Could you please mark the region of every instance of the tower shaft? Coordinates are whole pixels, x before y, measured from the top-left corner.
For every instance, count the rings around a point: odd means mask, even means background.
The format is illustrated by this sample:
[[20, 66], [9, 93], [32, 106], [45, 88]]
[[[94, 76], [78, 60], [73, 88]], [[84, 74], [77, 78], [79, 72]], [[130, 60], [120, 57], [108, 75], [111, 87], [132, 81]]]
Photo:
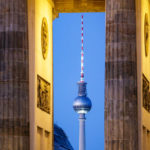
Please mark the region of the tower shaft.
[[86, 141], [85, 143], [86, 140], [85, 137], [85, 123], [86, 117], [85, 119], [85, 114], [79, 114], [79, 150], [85, 150]]

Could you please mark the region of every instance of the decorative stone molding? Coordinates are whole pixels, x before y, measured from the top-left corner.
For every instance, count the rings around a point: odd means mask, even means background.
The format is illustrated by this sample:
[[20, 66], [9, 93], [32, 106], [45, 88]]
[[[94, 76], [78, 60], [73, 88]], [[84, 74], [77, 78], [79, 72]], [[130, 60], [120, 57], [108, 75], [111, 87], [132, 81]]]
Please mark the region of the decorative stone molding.
[[48, 33], [48, 26], [47, 19], [44, 17], [42, 21], [41, 32], [41, 40], [42, 54], [44, 59], [46, 59], [48, 52], [48, 42], [49, 38]]
[[55, 8], [52, 9], [53, 15], [53, 20], [56, 20], [54, 19], [59, 18], [59, 14], [60, 13], [56, 12]]
[[150, 29], [149, 22], [149, 18], [148, 13], [145, 13], [144, 24], [144, 35], [145, 49], [145, 55], [148, 56], [149, 50], [149, 33]]
[[37, 107], [44, 111], [48, 113], [50, 113], [50, 83], [49, 83], [44, 79], [38, 75], [37, 78]]

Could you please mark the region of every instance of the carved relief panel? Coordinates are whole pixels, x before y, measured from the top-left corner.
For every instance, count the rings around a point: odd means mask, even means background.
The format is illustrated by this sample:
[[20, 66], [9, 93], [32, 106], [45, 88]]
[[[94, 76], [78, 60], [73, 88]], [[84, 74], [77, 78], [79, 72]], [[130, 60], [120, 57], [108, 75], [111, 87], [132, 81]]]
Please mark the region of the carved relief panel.
[[145, 55], [148, 56], [149, 48], [149, 17], [148, 13], [145, 13], [144, 24], [144, 37], [145, 51]]
[[37, 78], [37, 107], [44, 111], [48, 113], [50, 113], [50, 83], [49, 83], [44, 79], [38, 75]]
[[144, 17], [144, 41], [145, 55], [147, 57], [149, 53], [149, 47], [150, 33], [150, 24], [149, 23], [150, 17], [149, 10], [150, 12], [149, 5], [149, 0], [146, 0], [145, 3], [147, 4], [145, 8]]
[[42, 53], [44, 59], [46, 59], [48, 52], [48, 41], [49, 43], [48, 39], [49, 41], [48, 30], [48, 23], [46, 18], [44, 17], [42, 21], [41, 32], [41, 39]]
[[150, 111], [150, 93], [149, 86], [149, 82], [145, 76], [143, 74], [143, 106], [149, 113]]

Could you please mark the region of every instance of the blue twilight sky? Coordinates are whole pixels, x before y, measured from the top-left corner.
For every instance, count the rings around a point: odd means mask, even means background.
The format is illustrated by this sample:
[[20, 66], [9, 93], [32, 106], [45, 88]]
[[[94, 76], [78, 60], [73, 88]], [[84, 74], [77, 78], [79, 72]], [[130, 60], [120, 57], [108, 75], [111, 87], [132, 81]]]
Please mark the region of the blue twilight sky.
[[[66, 14], [60, 14], [58, 18], [54, 20], [53, 25], [53, 34], [54, 66], [54, 122], [64, 129], [74, 149], [74, 150], [78, 150], [78, 115], [74, 111], [72, 107], [73, 102], [78, 92], [78, 88], [77, 83], [80, 79], [80, 62], [81, 40], [81, 13], [68, 13]], [[91, 111], [87, 114], [86, 127], [86, 144], [87, 150], [104, 150], [104, 85], [105, 63], [105, 13], [84, 13], [84, 49], [85, 59], [84, 63], [85, 67], [85, 81], [88, 83], [87, 88], [88, 96], [92, 101], [93, 106]]]

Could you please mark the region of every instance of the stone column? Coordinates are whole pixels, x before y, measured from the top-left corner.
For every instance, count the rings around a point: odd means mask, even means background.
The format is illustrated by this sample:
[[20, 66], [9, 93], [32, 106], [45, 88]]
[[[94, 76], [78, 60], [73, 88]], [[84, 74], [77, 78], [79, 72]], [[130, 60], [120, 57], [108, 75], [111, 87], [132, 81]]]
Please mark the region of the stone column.
[[135, 0], [106, 0], [106, 52], [105, 75], [105, 150], [138, 150], [138, 117], [137, 110], [138, 112], [137, 101], [137, 73], [136, 40], [136, 19]]
[[0, 0], [0, 150], [29, 150], [29, 71], [28, 48], [28, 31], [27, 26], [28, 28], [27, 15], [27, 0]]

